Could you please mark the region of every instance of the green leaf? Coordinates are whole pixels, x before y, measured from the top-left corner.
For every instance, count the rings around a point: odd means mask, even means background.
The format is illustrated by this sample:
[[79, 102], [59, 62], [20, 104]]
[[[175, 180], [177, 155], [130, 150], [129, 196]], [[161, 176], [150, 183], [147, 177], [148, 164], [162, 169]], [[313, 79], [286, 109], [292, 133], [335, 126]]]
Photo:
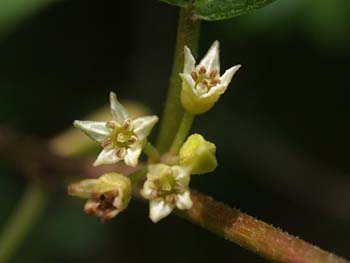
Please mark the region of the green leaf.
[[252, 10], [260, 8], [269, 4], [276, 0], [196, 0], [194, 4], [195, 6], [195, 12], [198, 17], [204, 20], [214, 21], [215, 20], [221, 20], [231, 18], [243, 14]]
[[159, 0], [166, 3], [167, 3], [171, 5], [174, 5], [182, 7], [186, 5], [191, 1], [189, 0]]
[[0, 0], [0, 39], [5, 34], [11, 32], [13, 29], [27, 18], [33, 15], [38, 12], [43, 8], [54, 2], [58, 0]]

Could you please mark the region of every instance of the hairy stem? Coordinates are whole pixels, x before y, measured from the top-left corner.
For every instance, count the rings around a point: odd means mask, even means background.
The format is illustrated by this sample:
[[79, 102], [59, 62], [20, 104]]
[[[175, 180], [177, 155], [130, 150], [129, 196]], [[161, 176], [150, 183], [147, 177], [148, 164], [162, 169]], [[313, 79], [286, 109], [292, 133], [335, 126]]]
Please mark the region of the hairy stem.
[[[284, 263], [305, 263], [309, 262], [318, 263], [343, 263], [350, 262], [299, 239], [235, 209], [229, 207], [203, 194], [193, 191], [191, 195], [193, 203], [193, 207], [186, 211], [178, 211], [177, 214], [193, 223], [201, 226], [207, 230], [212, 232], [257, 254], [269, 260]], [[17, 134], [13, 131], [9, 133], [3, 132], [0, 128], [0, 158], [14, 164], [19, 168], [28, 166], [34, 163], [38, 163], [38, 169], [43, 172], [42, 179], [51, 180], [52, 170], [63, 179], [66, 175], [78, 174], [82, 177], [93, 177], [104, 172], [113, 171], [117, 171], [128, 175], [134, 185], [141, 183], [147, 172], [147, 167], [138, 166], [137, 171], [126, 167], [122, 165], [114, 165], [111, 170], [105, 171], [90, 166], [91, 160], [85, 159], [79, 162], [75, 158], [69, 157], [63, 159], [53, 153], [49, 147], [40, 147], [42, 154], [36, 154], [36, 150], [41, 144], [34, 138]], [[29, 189], [24, 197], [16, 213], [22, 215], [21, 217], [17, 216], [21, 224], [18, 224], [19, 229], [15, 229], [16, 222], [11, 220], [0, 240], [0, 262], [9, 257], [9, 244], [13, 243], [12, 252], [20, 243], [17, 232], [21, 233], [22, 224], [26, 222], [23, 218], [27, 213], [34, 218], [31, 222], [33, 223], [35, 218], [40, 211], [40, 209], [31, 208], [24, 204], [26, 199], [29, 204], [28, 196], [40, 196], [40, 192], [45, 196], [46, 192], [37, 188], [38, 194], [29, 194]], [[15, 158], [12, 156], [19, 156], [23, 151], [27, 154], [20, 158]], [[21, 162], [26, 156], [29, 162]], [[14, 143], [19, 140], [22, 144]], [[25, 233], [22, 232], [22, 240]], [[39, 186], [33, 185], [34, 189]], [[16, 234], [11, 234], [12, 230]], [[24, 172], [28, 169], [22, 169]], [[27, 141], [24, 145], [23, 141]], [[13, 147], [6, 147], [9, 145]]]
[[160, 130], [157, 142], [157, 147], [161, 153], [166, 152], [170, 146], [174, 138], [183, 114], [183, 109], [180, 101], [181, 81], [178, 74], [183, 70], [184, 56], [183, 49], [186, 44], [196, 56], [197, 53], [200, 28], [200, 21], [193, 18], [192, 6], [187, 7], [181, 8], [178, 25], [176, 43], [173, 66], [169, 84], [168, 93]]
[[194, 223], [199, 225], [208, 230], [253, 252], [271, 261], [283, 263], [346, 263], [350, 262], [333, 254], [325, 251], [321, 249], [270, 225], [262, 221], [256, 219], [236, 209], [227, 206], [209, 197], [198, 192], [193, 191], [191, 195], [193, 203], [192, 208], [186, 211], [177, 212], [179, 215]]
[[195, 116], [192, 114], [186, 111], [185, 111], [179, 128], [177, 132], [171, 147], [169, 151], [173, 154], [177, 154], [179, 149], [187, 137], [193, 122]]
[[9, 261], [14, 253], [22, 243], [22, 242], [27, 235], [32, 229], [40, 216], [45, 207], [48, 197], [48, 193], [43, 188], [43, 187], [35, 183], [31, 183], [33, 184], [29, 185], [18, 206], [15, 211], [9, 219], [3, 230], [0, 240], [0, 262], [9, 262]]

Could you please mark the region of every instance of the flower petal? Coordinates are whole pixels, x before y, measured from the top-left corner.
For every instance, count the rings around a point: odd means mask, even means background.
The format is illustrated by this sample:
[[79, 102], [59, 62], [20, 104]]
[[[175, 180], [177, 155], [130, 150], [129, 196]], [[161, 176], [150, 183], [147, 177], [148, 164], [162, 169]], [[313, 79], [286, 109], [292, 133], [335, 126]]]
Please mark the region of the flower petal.
[[156, 223], [163, 218], [167, 216], [171, 213], [174, 208], [173, 206], [167, 203], [166, 203], [164, 199], [159, 199], [155, 200], [151, 200], [150, 203], [150, 210], [149, 215], [151, 220], [155, 223]]
[[144, 140], [149, 134], [154, 125], [157, 123], [158, 119], [158, 117], [156, 116], [143, 116], [145, 117], [140, 117], [134, 120], [133, 119], [134, 131], [133, 129], [134, 132], [137, 136], [140, 141]]
[[190, 192], [191, 191], [187, 190], [181, 194], [179, 194], [177, 195], [176, 204], [177, 208], [182, 210], [186, 209], [190, 209], [191, 208], [193, 204], [190, 196]]
[[146, 199], [151, 199], [152, 197], [153, 189], [152, 185], [153, 187], [153, 182], [149, 181], [151, 180], [146, 180], [144, 184], [143, 183], [143, 187], [140, 192], [142, 196]]
[[236, 66], [229, 68], [231, 69], [226, 70], [224, 74], [220, 77], [221, 84], [218, 85], [210, 89], [208, 93], [203, 95], [202, 97], [207, 97], [213, 94], [214, 93], [223, 94], [226, 90], [232, 78], [241, 66], [242, 65], [236, 65]]
[[126, 156], [125, 154], [124, 160], [125, 164], [129, 166], [134, 167], [138, 164], [138, 159], [141, 153], [142, 149], [142, 145], [140, 144], [139, 143], [136, 147], [128, 148], [127, 151]]
[[106, 122], [85, 121], [76, 120], [75, 120], [73, 124], [76, 128], [80, 129], [89, 137], [93, 140], [99, 143], [100, 143], [109, 137], [110, 133], [107, 127], [106, 126]]
[[109, 149], [103, 149], [97, 158], [93, 165], [94, 166], [96, 166], [106, 164], [112, 164], [116, 163], [121, 160], [117, 157], [116, 152], [119, 149], [113, 148]]
[[190, 178], [190, 167], [186, 167], [175, 165], [177, 166], [172, 166], [172, 170], [173, 170], [175, 176], [175, 180], [180, 182], [182, 185], [187, 186], [189, 184]]
[[216, 39], [212, 45], [203, 58], [197, 66], [196, 68], [198, 69], [202, 67], [202, 66], [205, 67], [208, 73], [215, 69], [218, 71], [216, 72], [220, 72], [219, 52], [219, 43]]
[[183, 72], [187, 74], [191, 74], [195, 67], [195, 60], [190, 50], [186, 45], [184, 48], [184, 65]]
[[189, 86], [193, 92], [193, 93], [197, 94], [197, 92], [195, 88], [195, 84], [196, 85], [194, 80], [193, 79], [190, 74], [188, 74], [180, 73], [179, 75], [182, 80], [188, 85], [186, 86]]
[[129, 118], [129, 115], [127, 111], [122, 104], [120, 104], [115, 93], [114, 92], [110, 92], [110, 103], [111, 113], [114, 119], [120, 124], [122, 124], [125, 120]]

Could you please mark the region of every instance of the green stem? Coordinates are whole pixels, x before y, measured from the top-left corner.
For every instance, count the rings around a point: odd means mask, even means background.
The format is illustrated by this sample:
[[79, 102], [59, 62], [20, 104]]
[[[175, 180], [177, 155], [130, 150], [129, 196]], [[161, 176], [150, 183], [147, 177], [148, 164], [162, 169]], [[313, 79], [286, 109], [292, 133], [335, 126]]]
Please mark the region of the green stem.
[[144, 167], [128, 175], [128, 177], [130, 180], [132, 184], [137, 184], [141, 181], [140, 180], [144, 178], [147, 173], [148, 169], [147, 165], [146, 167]]
[[171, 149], [170, 147], [170, 152], [174, 154], [177, 154], [179, 149], [187, 137], [193, 122], [195, 115], [192, 114], [186, 111], [185, 111], [179, 128], [172, 144]]
[[42, 212], [45, 206], [48, 194], [40, 185], [33, 183], [29, 185], [20, 202], [16, 210], [9, 219], [5, 226], [1, 237], [0, 238], [0, 262], [9, 262], [14, 253], [21, 244], [29, 231], [31, 230]]
[[160, 155], [158, 151], [151, 143], [148, 142], [144, 145], [143, 149], [144, 153], [152, 160], [150, 161], [157, 162], [160, 160]]
[[187, 45], [191, 50], [194, 55], [197, 55], [200, 26], [200, 20], [193, 18], [193, 7], [191, 6], [181, 8], [179, 16], [176, 44], [172, 71], [170, 79], [167, 98], [162, 120], [159, 136], [157, 142], [157, 147], [161, 153], [167, 152], [175, 136], [175, 134], [178, 129], [183, 113], [184, 112], [180, 101], [181, 81], [178, 74], [182, 71], [184, 62], [184, 46]]

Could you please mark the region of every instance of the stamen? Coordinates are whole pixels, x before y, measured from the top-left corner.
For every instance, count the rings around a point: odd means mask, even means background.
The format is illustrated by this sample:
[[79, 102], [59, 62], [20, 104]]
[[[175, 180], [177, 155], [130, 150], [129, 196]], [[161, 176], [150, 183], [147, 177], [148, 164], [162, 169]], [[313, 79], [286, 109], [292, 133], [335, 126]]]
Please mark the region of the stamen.
[[208, 81], [206, 80], [202, 80], [202, 82], [201, 82], [204, 86], [208, 86]]
[[127, 130], [132, 130], [133, 126], [132, 124], [132, 120], [130, 119], [126, 119], [123, 124], [123, 127]]
[[131, 136], [128, 140], [128, 143], [133, 144], [137, 142], [138, 140], [139, 139], [135, 136]]
[[215, 86], [220, 83], [222, 82], [218, 79], [214, 79], [210, 81], [210, 85], [209, 86], [210, 88]]
[[193, 71], [192, 73], [191, 71], [191, 76], [194, 81], [197, 81], [198, 77], [197, 73]]
[[85, 205], [84, 207], [84, 211], [88, 214], [93, 215], [95, 215], [98, 209], [99, 203], [91, 200], [88, 200]]
[[165, 198], [165, 201], [170, 204], [173, 204], [175, 201], [175, 197], [172, 193], [171, 195], [167, 195]]
[[115, 123], [112, 121], [108, 121], [105, 126], [108, 128], [115, 129], [116, 127]]
[[210, 74], [209, 77], [212, 79], [214, 79], [216, 76], [218, 72], [216, 69], [213, 69]]
[[124, 147], [121, 148], [116, 151], [116, 156], [120, 159], [124, 159], [125, 155], [126, 155], [127, 151]]
[[198, 74], [205, 74], [206, 72], [206, 68], [203, 66], [201, 66], [198, 72], [200, 73]]
[[111, 139], [107, 139], [103, 141], [102, 140], [101, 145], [104, 149], [105, 148], [110, 145], [112, 144], [112, 143]]

